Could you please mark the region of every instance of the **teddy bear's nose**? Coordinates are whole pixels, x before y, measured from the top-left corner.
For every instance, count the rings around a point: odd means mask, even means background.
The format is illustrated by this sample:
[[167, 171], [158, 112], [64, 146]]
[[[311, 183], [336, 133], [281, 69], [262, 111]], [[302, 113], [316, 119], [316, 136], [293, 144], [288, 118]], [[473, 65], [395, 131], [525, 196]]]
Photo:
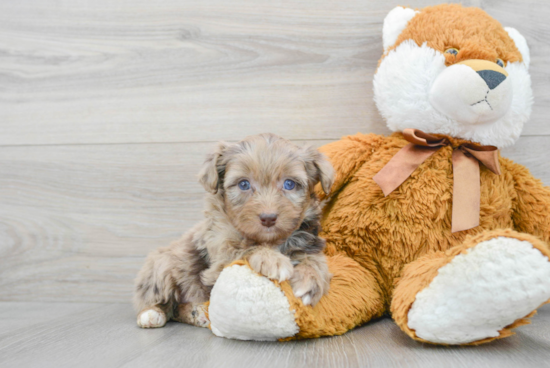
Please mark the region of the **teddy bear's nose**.
[[505, 75], [499, 72], [492, 70], [481, 70], [476, 73], [484, 80], [487, 85], [491, 90], [495, 88], [500, 84], [506, 79]]
[[506, 70], [502, 67], [496, 63], [487, 60], [477, 59], [471, 59], [465, 60], [456, 64], [467, 66], [474, 70], [484, 81], [491, 90], [498, 86], [507, 78], [508, 74]]

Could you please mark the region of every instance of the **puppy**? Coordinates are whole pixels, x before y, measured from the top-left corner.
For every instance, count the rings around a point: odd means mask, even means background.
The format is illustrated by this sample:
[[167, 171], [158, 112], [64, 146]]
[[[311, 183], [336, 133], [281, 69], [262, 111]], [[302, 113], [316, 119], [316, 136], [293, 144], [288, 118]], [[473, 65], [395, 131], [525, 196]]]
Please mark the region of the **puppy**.
[[235, 260], [246, 259], [254, 270], [272, 279], [280, 281], [289, 280], [296, 296], [301, 297], [304, 304], [315, 305], [328, 290], [331, 277], [323, 253], [325, 242], [319, 236], [321, 208], [313, 190], [318, 181], [327, 194], [332, 186], [334, 170], [325, 157], [312, 147], [299, 147], [271, 133], [249, 137], [236, 144], [219, 143], [217, 151], [208, 157], [199, 175], [199, 181], [209, 193], [206, 197], [205, 219], [193, 228], [178, 241], [152, 252], [137, 277], [134, 302], [138, 315], [137, 324], [144, 328], [161, 327], [170, 319], [203, 327], [209, 324], [203, 303], [209, 300], [210, 292], [223, 268]]

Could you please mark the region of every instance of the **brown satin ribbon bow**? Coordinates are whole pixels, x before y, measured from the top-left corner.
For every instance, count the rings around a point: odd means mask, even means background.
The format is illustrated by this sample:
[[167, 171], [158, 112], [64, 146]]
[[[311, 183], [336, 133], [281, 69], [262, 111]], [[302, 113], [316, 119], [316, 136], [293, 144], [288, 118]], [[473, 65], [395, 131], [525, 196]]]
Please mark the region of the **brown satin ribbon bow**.
[[[483, 163], [487, 168], [497, 175], [501, 174], [498, 158], [498, 149], [494, 146], [483, 146], [472, 143], [464, 143], [453, 150], [452, 158], [454, 183], [453, 181], [452, 233], [470, 229], [479, 225], [480, 200], [480, 175], [479, 162]], [[405, 139], [411, 143], [401, 149], [372, 179], [380, 186], [385, 196], [387, 196], [403, 183], [425, 160], [442, 147], [450, 145], [449, 139], [439, 138], [415, 129], [404, 129], [403, 134]]]

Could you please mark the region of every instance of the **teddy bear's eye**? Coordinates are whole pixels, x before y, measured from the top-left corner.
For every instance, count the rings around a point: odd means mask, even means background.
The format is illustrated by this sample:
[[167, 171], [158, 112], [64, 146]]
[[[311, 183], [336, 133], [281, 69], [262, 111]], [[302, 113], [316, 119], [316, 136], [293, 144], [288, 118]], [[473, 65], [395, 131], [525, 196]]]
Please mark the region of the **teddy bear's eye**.
[[498, 59], [497, 57], [496, 62], [500, 67], [504, 67], [504, 64], [503, 59], [502, 61], [499, 57]]
[[450, 48], [446, 50], [445, 53], [451, 54], [456, 56], [458, 54], [459, 50], [455, 48]]

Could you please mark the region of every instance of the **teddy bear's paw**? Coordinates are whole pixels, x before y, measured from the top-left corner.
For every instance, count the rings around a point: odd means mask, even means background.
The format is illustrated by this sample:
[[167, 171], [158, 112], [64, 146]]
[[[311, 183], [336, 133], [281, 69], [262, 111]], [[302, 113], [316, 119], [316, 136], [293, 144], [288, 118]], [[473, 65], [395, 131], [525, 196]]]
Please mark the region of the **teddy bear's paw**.
[[500, 336], [500, 331], [511, 325], [516, 321], [527, 316], [550, 298], [550, 263], [547, 257], [528, 242], [508, 237], [498, 237], [481, 243], [456, 256], [452, 261], [439, 269], [438, 274], [425, 289], [418, 293], [408, 315], [408, 327], [415, 332], [418, 337], [431, 342], [449, 344], [463, 344]]
[[165, 314], [161, 311], [154, 309], [148, 309], [143, 311], [138, 315], [137, 319], [137, 323], [139, 327], [144, 328], [154, 328], [163, 327], [166, 323], [167, 319]]
[[259, 275], [250, 268], [242, 265], [233, 265], [224, 269], [217, 280], [211, 293], [210, 304], [208, 310], [212, 331], [216, 336], [244, 340], [251, 340], [270, 341], [293, 336], [300, 331], [295, 321], [294, 311], [290, 309], [290, 304], [283, 291], [267, 278]]
[[263, 248], [255, 252], [250, 256], [249, 261], [250, 266], [257, 272], [273, 280], [276, 280], [280, 282], [288, 280], [292, 275], [294, 269], [289, 257], [268, 248]]
[[331, 276], [327, 268], [326, 273], [318, 272], [316, 269], [308, 265], [301, 264], [294, 267], [294, 272], [290, 280], [293, 291], [296, 297], [301, 298], [304, 305], [315, 305], [320, 301], [321, 297], [328, 292]]

